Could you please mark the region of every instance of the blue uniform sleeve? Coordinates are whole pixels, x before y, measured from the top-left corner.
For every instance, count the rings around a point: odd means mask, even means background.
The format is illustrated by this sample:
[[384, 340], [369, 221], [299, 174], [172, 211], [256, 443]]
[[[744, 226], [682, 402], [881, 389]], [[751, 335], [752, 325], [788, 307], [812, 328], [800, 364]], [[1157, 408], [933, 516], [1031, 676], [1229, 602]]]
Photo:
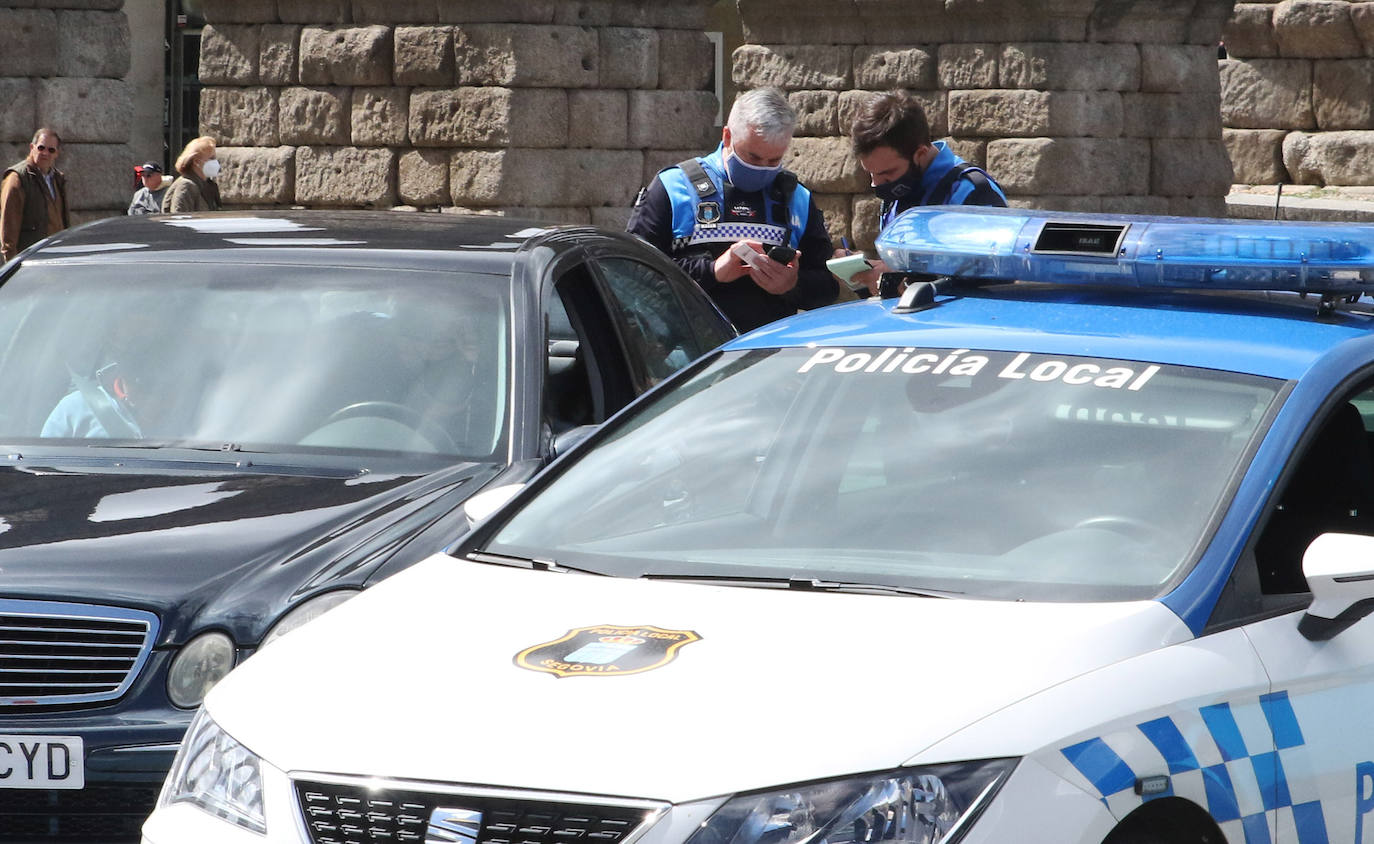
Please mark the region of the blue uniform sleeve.
[[644, 194], [633, 209], [627, 225], [627, 231], [639, 236], [669, 257], [704, 290], [709, 293], [719, 284], [715, 277], [713, 257], [705, 255], [695, 255], [688, 257], [673, 256], [673, 220], [671, 200], [661, 180], [656, 176], [645, 190]]

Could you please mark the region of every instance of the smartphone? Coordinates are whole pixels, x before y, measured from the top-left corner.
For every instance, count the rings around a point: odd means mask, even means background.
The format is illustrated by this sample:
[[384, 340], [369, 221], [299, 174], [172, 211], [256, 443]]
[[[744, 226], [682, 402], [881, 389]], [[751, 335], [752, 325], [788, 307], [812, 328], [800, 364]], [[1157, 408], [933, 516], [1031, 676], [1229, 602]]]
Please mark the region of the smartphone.
[[768, 252], [768, 257], [777, 262], [783, 264], [789, 264], [796, 254], [796, 250], [790, 247], [778, 245], [771, 248]]

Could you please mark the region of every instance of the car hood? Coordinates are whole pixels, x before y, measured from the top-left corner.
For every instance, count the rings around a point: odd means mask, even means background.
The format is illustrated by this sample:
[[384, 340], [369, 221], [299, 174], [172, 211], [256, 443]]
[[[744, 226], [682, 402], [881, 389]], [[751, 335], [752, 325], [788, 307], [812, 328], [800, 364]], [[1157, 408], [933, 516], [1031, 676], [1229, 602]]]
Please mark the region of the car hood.
[[0, 468], [0, 596], [128, 606], [157, 612], [163, 619], [163, 641], [176, 638], [193, 617], [220, 607], [218, 622], [230, 628], [268, 625], [291, 596], [341, 574], [360, 582], [367, 567], [380, 563], [377, 545], [395, 546], [400, 528], [411, 531], [454, 507], [495, 473], [496, 467], [463, 463], [430, 474], [376, 473], [257, 473], [139, 469], [135, 459], [123, 467]]
[[[768, 786], [893, 767], [976, 720], [1057, 683], [1137, 654], [1192, 638], [1178, 618], [1156, 601], [1119, 604], [1044, 604], [775, 590], [622, 579], [491, 566], [438, 555], [390, 578], [252, 657], [211, 692], [206, 708], [227, 732], [279, 769], [640, 797], [678, 802]], [[670, 662], [635, 673], [562, 676], [525, 666], [557, 667], [570, 649], [623, 632], [618, 627], [635, 628], [639, 638], [669, 637], [655, 650]]]

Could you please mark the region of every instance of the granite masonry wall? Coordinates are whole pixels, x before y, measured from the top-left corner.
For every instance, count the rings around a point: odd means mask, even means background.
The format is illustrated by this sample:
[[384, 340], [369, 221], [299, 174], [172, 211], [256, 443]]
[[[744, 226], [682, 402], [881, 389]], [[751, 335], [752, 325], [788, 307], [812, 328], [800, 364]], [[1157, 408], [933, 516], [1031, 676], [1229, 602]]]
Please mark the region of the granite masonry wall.
[[70, 173], [69, 198], [75, 222], [123, 212], [132, 193], [132, 166], [148, 158], [148, 150], [134, 151], [130, 143], [134, 136], [135, 90], [131, 80], [131, 31], [122, 0], [8, 0], [0, 3], [0, 161], [5, 168], [26, 156], [33, 131], [40, 126], [50, 126], [61, 134], [64, 146], [57, 167]]
[[658, 169], [716, 143], [712, 48], [703, 30], [708, 0], [558, 2], [545, 0], [206, 0], [200, 71], [202, 131], [217, 138], [225, 171], [219, 179], [226, 203], [238, 206], [285, 205], [473, 210], [622, 227], [636, 190]]
[[1243, 184], [1289, 184], [1335, 186], [1374, 185], [1374, 2], [1348, 2], [1344, 0], [1286, 0], [1282, 2], [1238, 2], [1223, 34], [1228, 58], [1220, 62], [1224, 140], [1234, 166], [1236, 182]]

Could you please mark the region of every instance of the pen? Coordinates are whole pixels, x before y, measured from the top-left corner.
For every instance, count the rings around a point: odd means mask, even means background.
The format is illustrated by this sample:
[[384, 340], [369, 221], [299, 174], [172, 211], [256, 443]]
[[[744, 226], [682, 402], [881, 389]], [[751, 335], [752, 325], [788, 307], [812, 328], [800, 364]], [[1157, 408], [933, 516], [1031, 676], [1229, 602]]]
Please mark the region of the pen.
[[846, 252], [847, 253], [852, 252], [852, 247], [846, 236], [842, 236], [842, 245]]

